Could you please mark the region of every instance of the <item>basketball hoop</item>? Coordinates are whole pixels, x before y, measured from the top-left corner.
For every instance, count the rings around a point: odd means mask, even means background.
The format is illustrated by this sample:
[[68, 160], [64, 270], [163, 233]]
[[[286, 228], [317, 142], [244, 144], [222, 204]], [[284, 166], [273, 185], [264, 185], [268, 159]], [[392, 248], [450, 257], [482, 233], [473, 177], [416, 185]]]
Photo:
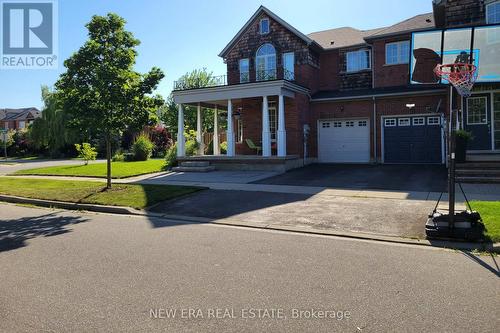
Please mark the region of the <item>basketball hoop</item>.
[[450, 64], [439, 64], [435, 67], [434, 72], [437, 76], [447, 81], [453, 85], [456, 89], [459, 94], [463, 97], [469, 97], [474, 84], [477, 78], [477, 69], [475, 65], [466, 63], [454, 63]]

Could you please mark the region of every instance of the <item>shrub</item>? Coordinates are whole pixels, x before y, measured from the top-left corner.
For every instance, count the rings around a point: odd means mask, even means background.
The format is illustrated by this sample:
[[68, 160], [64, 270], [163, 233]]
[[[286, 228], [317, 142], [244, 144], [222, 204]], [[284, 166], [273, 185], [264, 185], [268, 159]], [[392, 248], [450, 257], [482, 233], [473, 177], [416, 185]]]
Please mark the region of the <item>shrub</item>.
[[165, 155], [166, 165], [168, 167], [174, 167], [177, 161], [177, 146], [176, 144], [172, 144], [167, 150]]
[[166, 151], [172, 144], [172, 140], [169, 134], [165, 128], [160, 126], [156, 126], [150, 130], [150, 137], [152, 142], [154, 146], [153, 151], [153, 157], [163, 157]]
[[134, 160], [139, 161], [145, 161], [149, 159], [152, 155], [153, 148], [153, 144], [146, 135], [142, 134], [136, 140], [132, 146], [133, 156], [134, 154]]
[[457, 130], [456, 133], [456, 137], [464, 140], [467, 141], [473, 140], [473, 136], [472, 133], [464, 130]]
[[220, 144], [220, 150], [221, 154], [226, 154], [227, 152], [227, 142], [225, 141], [221, 143]]
[[121, 162], [125, 161], [125, 157], [124, 152], [120, 149], [117, 151], [116, 151], [112, 158], [112, 161], [115, 162]]
[[78, 158], [80, 158], [84, 160], [84, 164], [87, 165], [89, 160], [95, 160], [97, 156], [97, 151], [95, 147], [93, 147], [88, 143], [82, 143], [82, 145], [78, 144], [75, 144], [75, 149], [77, 150], [78, 154]]

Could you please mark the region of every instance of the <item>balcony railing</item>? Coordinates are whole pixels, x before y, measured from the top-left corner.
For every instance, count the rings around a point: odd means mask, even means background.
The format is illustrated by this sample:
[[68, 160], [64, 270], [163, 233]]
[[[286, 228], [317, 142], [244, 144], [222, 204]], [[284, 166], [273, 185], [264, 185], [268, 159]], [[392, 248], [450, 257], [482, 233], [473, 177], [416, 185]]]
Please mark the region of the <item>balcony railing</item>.
[[[218, 76], [213, 76], [207, 81], [186, 82], [185, 80], [174, 81], [173, 91], [186, 90], [200, 88], [222, 86], [228, 85], [227, 75], [222, 75]], [[274, 80], [282, 78], [282, 79], [290, 81], [294, 81], [295, 79], [294, 72], [289, 71], [285, 69], [278, 71], [275, 69], [271, 70], [257, 70], [255, 73], [255, 82]], [[251, 82], [251, 77], [249, 72], [244, 72], [239, 75], [239, 83], [246, 83]]]

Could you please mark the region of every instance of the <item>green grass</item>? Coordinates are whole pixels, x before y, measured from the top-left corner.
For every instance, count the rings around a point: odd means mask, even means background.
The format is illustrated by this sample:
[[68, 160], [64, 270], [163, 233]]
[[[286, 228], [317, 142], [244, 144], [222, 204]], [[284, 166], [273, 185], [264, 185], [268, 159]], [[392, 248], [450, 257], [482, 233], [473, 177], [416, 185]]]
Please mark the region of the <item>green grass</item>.
[[112, 190], [106, 190], [104, 182], [78, 181], [52, 180], [40, 179], [27, 179], [16, 177], [0, 177], [0, 194], [10, 195], [31, 198], [80, 203], [85, 203], [118, 206], [126, 206], [138, 209], [148, 207], [159, 202], [195, 192], [203, 188], [196, 187], [153, 185], [123, 184], [113, 184]]
[[500, 242], [500, 201], [495, 201], [491, 202], [485, 201], [472, 201], [471, 204], [472, 208], [480, 213], [481, 217], [486, 228], [485, 234], [491, 241], [496, 242]]
[[[79, 165], [69, 165], [48, 167], [22, 170], [15, 172], [14, 175], [37, 175], [60, 176], [96, 177], [102, 178], [106, 178], [106, 163], [98, 163], [86, 165], [81, 164]], [[166, 163], [164, 159], [152, 159], [147, 161], [127, 162], [112, 162], [112, 178], [118, 179], [164, 171]]]

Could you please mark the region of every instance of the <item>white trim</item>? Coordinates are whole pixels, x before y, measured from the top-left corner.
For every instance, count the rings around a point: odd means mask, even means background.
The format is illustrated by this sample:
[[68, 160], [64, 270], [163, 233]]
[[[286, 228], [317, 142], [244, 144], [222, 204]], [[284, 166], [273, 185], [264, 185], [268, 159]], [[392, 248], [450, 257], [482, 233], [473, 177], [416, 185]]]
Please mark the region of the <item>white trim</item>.
[[[410, 42], [409, 40], [405, 40], [403, 41], [394, 42], [386, 43], [385, 46], [385, 65], [391, 65], [408, 64], [409, 62], [410, 56], [409, 58], [410, 52], [409, 53], [410, 47]], [[386, 60], [388, 60], [388, 46], [392, 46], [390, 45], [397, 45], [397, 53], [396, 62], [392, 62], [390, 63]], [[399, 58], [400, 54], [400, 48], [402, 44], [406, 44], [408, 47], [408, 52], [407, 56], [409, 56], [405, 59], [401, 59]]]
[[[441, 118], [438, 116], [428, 116], [426, 120], [427, 120], [426, 122], [427, 126], [436, 126], [441, 125]], [[429, 119], [438, 119], [438, 122], [436, 123], [430, 123]]]
[[372, 99], [374, 97], [394, 97], [410, 95], [425, 95], [423, 94], [432, 95], [443, 95], [443, 93], [447, 91], [441, 88], [437, 88], [434, 90], [427, 90], [397, 93], [377, 94], [364, 95], [356, 96], [351, 96], [339, 97], [327, 98], [311, 99], [311, 102], [324, 102], [344, 100]]
[[[397, 125], [397, 119], [395, 118], [389, 118], [385, 119], [385, 120], [383, 124], [384, 127], [396, 127]], [[395, 122], [393, 123], [394, 124], [389, 124], [386, 122], [391, 121], [391, 123], [392, 123], [393, 120]]]
[[[488, 119], [487, 111], [488, 105], [487, 100], [487, 96], [481, 96], [471, 97], [473, 96], [466, 98], [466, 108], [467, 112], [466, 117], [466, 124], [469, 125], [487, 125], [488, 123]], [[475, 123], [469, 122], [469, 101], [473, 100], [477, 100], [481, 99], [486, 100], [485, 104], [486, 110], [485, 114], [486, 116], [486, 121], [484, 122], [473, 122]]]
[[[426, 125], [426, 121], [425, 117], [413, 117], [411, 121], [412, 122], [412, 126], [424, 126]], [[417, 119], [422, 120], [422, 123], [416, 124], [415, 121]]]

